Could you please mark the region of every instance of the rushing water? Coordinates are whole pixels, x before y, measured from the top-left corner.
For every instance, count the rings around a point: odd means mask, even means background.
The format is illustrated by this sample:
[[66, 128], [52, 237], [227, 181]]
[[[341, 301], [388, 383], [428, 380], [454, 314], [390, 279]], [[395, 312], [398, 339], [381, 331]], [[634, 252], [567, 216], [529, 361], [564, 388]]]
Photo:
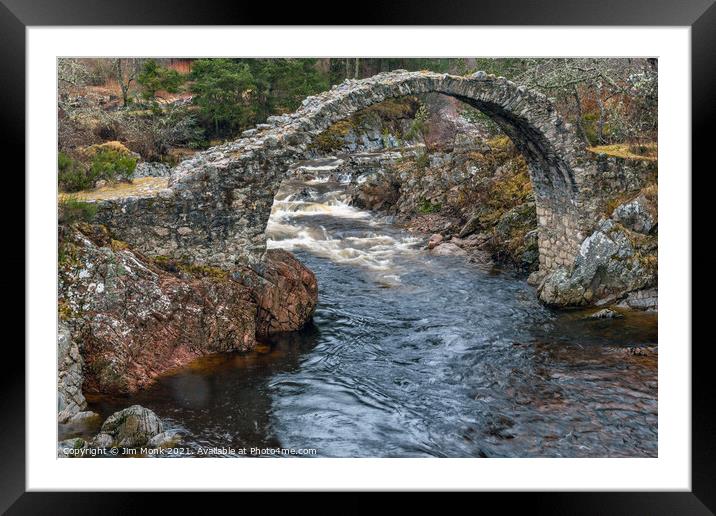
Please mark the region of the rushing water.
[[128, 399], [94, 399], [90, 406], [105, 416], [134, 402], [148, 407], [185, 434], [183, 445], [191, 449], [203, 446], [242, 448], [281, 447], [295, 449], [315, 449], [318, 456], [351, 457], [657, 456], [657, 373], [655, 352], [636, 354], [632, 350], [657, 344], [656, 315], [635, 313], [619, 320], [583, 320], [584, 312], [553, 313], [538, 303], [533, 289], [522, 279], [508, 273], [483, 270], [459, 257], [432, 256], [423, 249], [425, 238], [405, 232], [385, 220], [346, 205], [343, 184], [330, 178], [330, 165], [308, 168], [313, 180], [285, 182], [277, 197], [268, 229], [269, 246], [288, 249], [316, 273], [319, 283], [319, 304], [312, 324], [300, 333], [276, 339], [253, 352], [206, 357], [159, 381], [155, 386]]

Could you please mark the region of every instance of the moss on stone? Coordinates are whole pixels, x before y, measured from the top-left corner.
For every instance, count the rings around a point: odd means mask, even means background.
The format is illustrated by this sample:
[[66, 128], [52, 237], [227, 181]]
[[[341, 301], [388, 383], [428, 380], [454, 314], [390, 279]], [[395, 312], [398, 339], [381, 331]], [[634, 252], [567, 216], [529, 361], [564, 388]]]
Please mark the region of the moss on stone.
[[63, 299], [58, 299], [58, 315], [59, 319], [63, 321], [67, 321], [76, 318], [77, 314], [71, 307], [67, 301]]
[[589, 147], [586, 150], [596, 154], [603, 154], [614, 157], [625, 159], [647, 161], [654, 162], [658, 160], [658, 148], [656, 143], [634, 144], [622, 143]]
[[204, 265], [188, 264], [179, 264], [178, 267], [180, 271], [201, 277], [206, 277], [218, 280], [225, 280], [229, 278], [229, 272], [221, 268]]
[[417, 207], [418, 212], [422, 214], [438, 213], [441, 209], [441, 205], [438, 203], [434, 203], [429, 200], [425, 199], [421, 199]]
[[196, 264], [174, 259], [164, 255], [158, 255], [150, 259], [156, 266], [165, 271], [173, 273], [182, 273], [197, 277], [208, 278], [223, 281], [230, 279], [230, 271], [212, 266]]
[[112, 239], [110, 245], [112, 250], [114, 251], [118, 251], [125, 250], [129, 248], [129, 244], [125, 242], [118, 240]]
[[345, 137], [352, 131], [359, 132], [377, 119], [383, 127], [382, 132], [384, 136], [391, 132], [400, 137], [400, 129], [397, 124], [399, 120], [411, 118], [416, 112], [418, 104], [416, 97], [402, 97], [388, 99], [380, 103], [372, 105], [356, 113], [348, 118], [334, 123], [315, 138], [311, 144], [310, 148], [326, 153], [335, 151], [343, 146]]
[[340, 148], [343, 143], [343, 139], [353, 128], [353, 122], [349, 119], [347, 120], [342, 120], [333, 124], [314, 139], [310, 147], [318, 150], [322, 152], [330, 152], [339, 148]]

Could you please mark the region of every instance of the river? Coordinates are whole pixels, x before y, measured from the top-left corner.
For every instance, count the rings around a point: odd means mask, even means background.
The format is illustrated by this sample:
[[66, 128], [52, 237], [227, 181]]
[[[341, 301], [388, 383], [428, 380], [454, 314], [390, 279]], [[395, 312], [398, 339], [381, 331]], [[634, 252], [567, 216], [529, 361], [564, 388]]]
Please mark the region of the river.
[[345, 202], [345, 185], [331, 175], [333, 164], [305, 167], [311, 179], [286, 181], [277, 196], [268, 229], [269, 247], [286, 248], [316, 273], [319, 285], [319, 304], [312, 324], [300, 333], [275, 339], [250, 353], [209, 356], [160, 379], [154, 386], [127, 399], [91, 398], [90, 407], [104, 417], [135, 402], [154, 410], [171, 427], [185, 433], [182, 445], [190, 449], [204, 447], [312, 449], [317, 456], [342, 457], [657, 457], [657, 315], [636, 312], [615, 320], [584, 320], [584, 311], [558, 312], [542, 307], [525, 279], [506, 271], [486, 270], [459, 257], [433, 256], [424, 249], [425, 236], [408, 233], [382, 217], [353, 208]]

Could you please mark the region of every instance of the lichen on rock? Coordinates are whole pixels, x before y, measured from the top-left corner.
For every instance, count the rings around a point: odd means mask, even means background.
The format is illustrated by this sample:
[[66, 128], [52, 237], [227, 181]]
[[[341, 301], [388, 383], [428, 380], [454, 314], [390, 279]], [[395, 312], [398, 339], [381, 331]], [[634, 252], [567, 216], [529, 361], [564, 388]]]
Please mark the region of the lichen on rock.
[[157, 415], [152, 411], [139, 405], [134, 405], [115, 413], [108, 417], [102, 425], [99, 437], [95, 439], [95, 444], [105, 448], [113, 446], [133, 448], [145, 445], [153, 438], [164, 432], [164, 425]]
[[314, 275], [287, 252], [272, 252], [263, 271], [252, 271], [253, 282], [237, 281], [231, 271], [204, 265], [177, 262], [159, 257], [151, 259], [115, 239], [105, 227], [85, 224], [61, 228], [60, 247], [72, 250], [71, 256], [59, 264], [60, 300], [67, 315], [66, 325], [75, 340], [81, 344], [83, 366], [74, 368], [83, 371], [85, 392], [133, 392], [150, 384], [156, 377], [197, 357], [211, 353], [250, 350], [255, 346], [257, 336], [265, 336], [277, 331], [290, 331], [301, 328], [312, 315], [317, 301], [317, 289]]
[[656, 207], [642, 194], [614, 209], [614, 218], [604, 219], [598, 224], [594, 232], [584, 240], [572, 268], [560, 268], [547, 275], [539, 289], [540, 299], [547, 304], [557, 306], [603, 304], [615, 302], [636, 291], [656, 288], [658, 275], [656, 226]]

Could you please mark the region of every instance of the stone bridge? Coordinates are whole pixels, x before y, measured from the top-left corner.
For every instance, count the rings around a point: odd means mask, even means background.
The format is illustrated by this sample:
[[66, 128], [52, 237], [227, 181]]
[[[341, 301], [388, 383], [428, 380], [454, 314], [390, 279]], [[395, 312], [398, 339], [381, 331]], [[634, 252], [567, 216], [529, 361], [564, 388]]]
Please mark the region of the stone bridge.
[[269, 117], [266, 123], [244, 132], [241, 139], [206, 150], [179, 164], [172, 172], [168, 187], [156, 196], [104, 202], [98, 214], [99, 220], [111, 226], [115, 233], [147, 254], [172, 256], [188, 261], [224, 266], [239, 263], [260, 269], [266, 246], [265, 230], [275, 195], [287, 169], [297, 160], [303, 159], [312, 140], [330, 126], [360, 110], [393, 97], [436, 92], [454, 97], [480, 110], [498, 124], [524, 155], [529, 165], [539, 223], [540, 275], [544, 275], [558, 268], [570, 268], [584, 238], [590, 234], [604, 208], [606, 193], [619, 189], [635, 189], [640, 185], [627, 185], [614, 164], [604, 157], [598, 158], [588, 152], [571, 127], [562, 120], [547, 97], [503, 78], [480, 72], [465, 77], [429, 72], [394, 71], [359, 80], [347, 80], [328, 91], [305, 99], [300, 109], [289, 115]]

